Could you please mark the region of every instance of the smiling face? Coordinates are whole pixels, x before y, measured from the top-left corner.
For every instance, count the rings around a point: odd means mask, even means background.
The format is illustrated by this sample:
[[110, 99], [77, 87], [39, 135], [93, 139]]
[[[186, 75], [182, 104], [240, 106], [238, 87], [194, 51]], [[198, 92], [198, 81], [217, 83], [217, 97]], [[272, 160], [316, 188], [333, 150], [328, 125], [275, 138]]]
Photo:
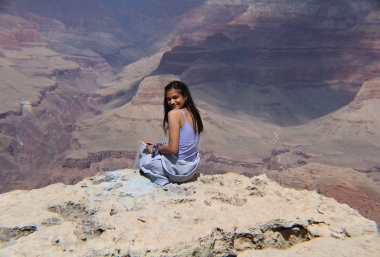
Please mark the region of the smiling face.
[[187, 98], [188, 97], [184, 97], [179, 91], [180, 90], [173, 89], [171, 89], [166, 92], [166, 99], [167, 103], [171, 109], [182, 109], [185, 105]]

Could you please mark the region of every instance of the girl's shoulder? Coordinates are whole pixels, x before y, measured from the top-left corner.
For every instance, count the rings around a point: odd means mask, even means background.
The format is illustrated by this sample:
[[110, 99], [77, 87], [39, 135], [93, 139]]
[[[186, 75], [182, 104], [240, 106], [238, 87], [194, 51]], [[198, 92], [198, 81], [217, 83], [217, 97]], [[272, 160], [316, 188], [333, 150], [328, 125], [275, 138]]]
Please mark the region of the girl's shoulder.
[[175, 114], [175, 115], [182, 114], [182, 113], [181, 109], [172, 109], [174, 110], [170, 110], [168, 113], [169, 115], [172, 114], [172, 115]]
[[184, 109], [174, 109], [169, 111], [169, 113], [174, 113], [178, 114], [185, 115], [191, 112], [186, 108], [182, 108]]
[[168, 117], [178, 118], [183, 117], [183, 113], [181, 109], [173, 109], [175, 110], [170, 110], [168, 113]]

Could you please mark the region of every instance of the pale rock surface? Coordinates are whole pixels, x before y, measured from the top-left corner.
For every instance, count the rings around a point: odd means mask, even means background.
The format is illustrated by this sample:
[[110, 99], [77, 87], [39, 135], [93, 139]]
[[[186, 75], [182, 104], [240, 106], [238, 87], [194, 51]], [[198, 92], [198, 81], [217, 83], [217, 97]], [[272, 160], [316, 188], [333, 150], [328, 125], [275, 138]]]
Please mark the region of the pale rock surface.
[[283, 188], [263, 175], [251, 178], [231, 173], [223, 175], [200, 175], [192, 182], [181, 184], [170, 184], [164, 187], [158, 187], [136, 171], [130, 170], [118, 170], [113, 172], [101, 173], [71, 186], [60, 184], [54, 184], [44, 188], [27, 191], [14, 191], [0, 195], [0, 202], [5, 203], [0, 206], [0, 256], [298, 256], [310, 255], [315, 256], [377, 256], [380, 251], [380, 244], [375, 222], [365, 219], [356, 210], [313, 192]]
[[367, 218], [376, 221], [379, 226], [380, 222], [380, 184], [378, 172], [372, 172], [362, 173], [350, 168], [345, 168], [310, 162], [299, 167], [291, 168], [281, 171], [277, 171], [273, 170], [266, 173], [268, 177], [283, 186], [298, 189], [306, 189], [311, 191], [315, 190], [324, 196], [331, 197], [342, 203], [346, 203], [351, 207], [357, 210]]

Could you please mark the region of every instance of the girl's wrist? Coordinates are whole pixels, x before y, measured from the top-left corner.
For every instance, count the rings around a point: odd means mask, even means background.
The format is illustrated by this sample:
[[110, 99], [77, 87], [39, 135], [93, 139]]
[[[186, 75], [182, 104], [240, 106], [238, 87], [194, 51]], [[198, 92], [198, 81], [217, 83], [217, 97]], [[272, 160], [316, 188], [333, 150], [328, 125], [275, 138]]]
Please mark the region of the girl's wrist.
[[158, 142], [154, 145], [153, 146], [151, 152], [152, 153], [152, 157], [154, 157], [159, 154], [158, 147], [160, 146], [164, 146], [168, 144], [167, 142]]
[[160, 145], [156, 144], [152, 147], [151, 154], [152, 152], [152, 156], [157, 156], [155, 155], [159, 154], [158, 148], [159, 146]]

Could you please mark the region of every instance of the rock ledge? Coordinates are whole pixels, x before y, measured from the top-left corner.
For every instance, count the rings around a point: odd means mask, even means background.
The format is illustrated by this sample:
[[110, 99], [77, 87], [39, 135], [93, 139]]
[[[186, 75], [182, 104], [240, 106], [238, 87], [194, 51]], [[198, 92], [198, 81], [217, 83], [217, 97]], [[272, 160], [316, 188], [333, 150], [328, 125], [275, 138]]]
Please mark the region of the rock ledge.
[[253, 256], [318, 255], [331, 256], [348, 251], [356, 256], [376, 256], [380, 249], [380, 245], [375, 222], [364, 218], [356, 210], [314, 192], [296, 190], [283, 188], [263, 175], [251, 178], [231, 173], [223, 175], [206, 176], [202, 175], [192, 182], [181, 184], [170, 184], [164, 187], [158, 187], [134, 170], [119, 170], [100, 174], [84, 180], [73, 186], [56, 184], [40, 189], [28, 191], [14, 191], [0, 195], [0, 202], [5, 203], [0, 206], [0, 256], [181, 256]]

